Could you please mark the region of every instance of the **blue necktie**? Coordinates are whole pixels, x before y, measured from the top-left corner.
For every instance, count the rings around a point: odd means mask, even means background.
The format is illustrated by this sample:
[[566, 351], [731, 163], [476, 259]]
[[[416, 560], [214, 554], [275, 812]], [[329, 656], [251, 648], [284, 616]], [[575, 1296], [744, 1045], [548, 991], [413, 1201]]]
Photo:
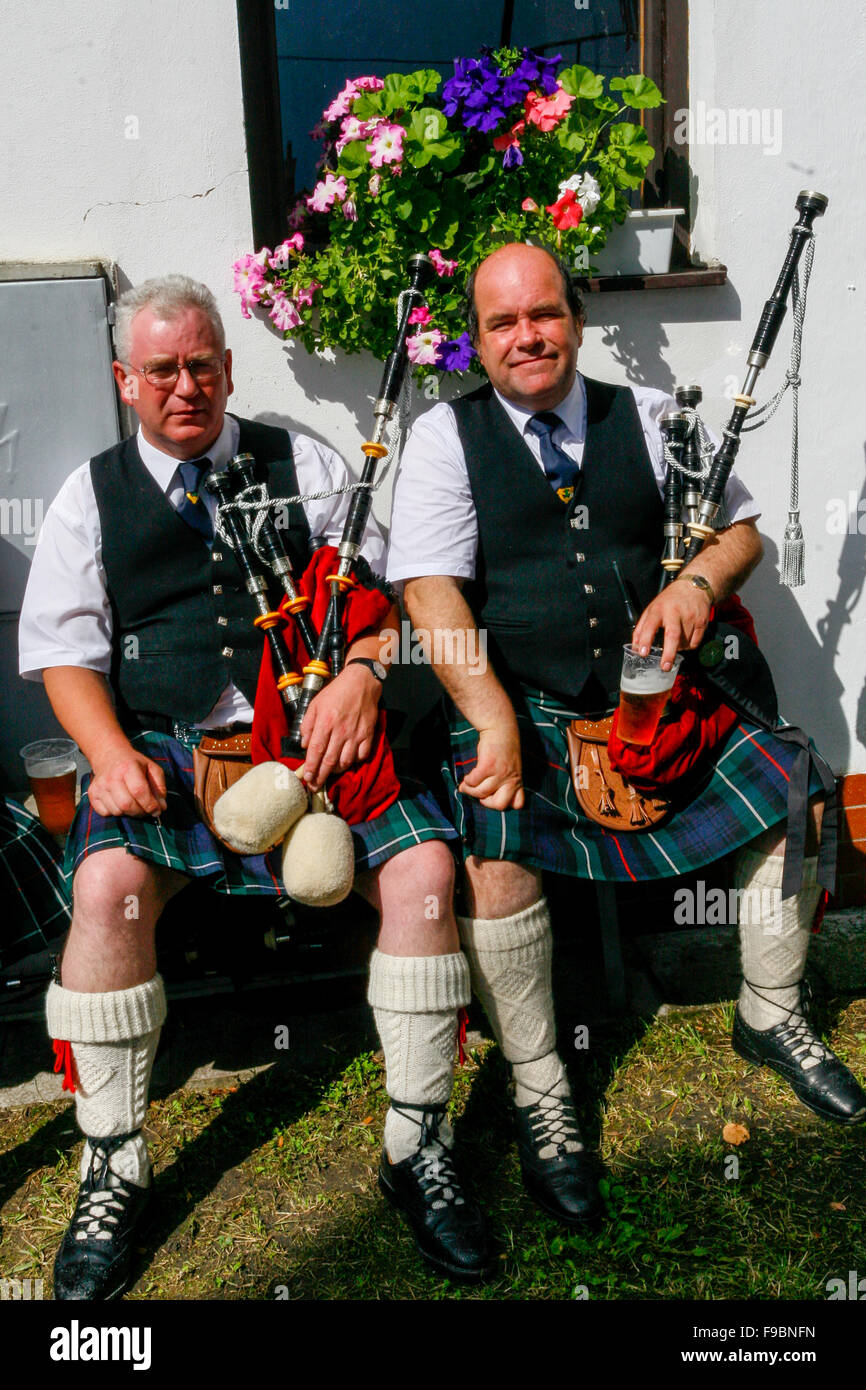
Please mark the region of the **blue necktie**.
[[200, 496], [200, 488], [202, 479], [211, 466], [211, 459], [205, 458], [181, 462], [179, 468], [184, 490], [184, 494], [176, 512], [189, 526], [202, 534], [209, 543], [213, 538], [213, 529], [211, 519], [204, 501]]
[[552, 439], [553, 432], [564, 423], [560, 417], [551, 412], [539, 412], [532, 416], [527, 423], [527, 428], [539, 439], [542, 462], [547, 479], [563, 503], [567, 504], [571, 502], [574, 492], [574, 481], [580, 470], [580, 466], [571, 459]]

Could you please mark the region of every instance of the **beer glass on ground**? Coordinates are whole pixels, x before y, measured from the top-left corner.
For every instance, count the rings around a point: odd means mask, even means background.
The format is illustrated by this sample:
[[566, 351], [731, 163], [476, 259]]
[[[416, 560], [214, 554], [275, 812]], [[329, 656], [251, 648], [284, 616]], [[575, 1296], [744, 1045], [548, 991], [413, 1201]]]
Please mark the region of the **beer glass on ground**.
[[619, 717], [617, 731], [620, 739], [633, 745], [646, 746], [652, 743], [658, 724], [676, 678], [682, 658], [679, 653], [674, 659], [671, 671], [661, 671], [662, 647], [652, 647], [646, 657], [630, 644], [625, 644], [620, 690]]
[[76, 745], [71, 739], [55, 738], [31, 742], [20, 749], [41, 823], [48, 832], [55, 835], [65, 835], [74, 819], [77, 770], [75, 758]]

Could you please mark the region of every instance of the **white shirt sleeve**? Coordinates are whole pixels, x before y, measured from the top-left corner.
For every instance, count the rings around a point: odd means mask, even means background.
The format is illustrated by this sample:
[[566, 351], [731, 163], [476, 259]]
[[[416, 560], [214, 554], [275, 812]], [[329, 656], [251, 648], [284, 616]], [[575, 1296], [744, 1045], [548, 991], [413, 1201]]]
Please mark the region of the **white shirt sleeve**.
[[475, 508], [454, 413], [446, 403], [439, 403], [415, 422], [407, 441], [395, 483], [391, 519], [387, 576], [393, 583], [420, 576], [441, 575], [470, 579], [474, 577], [478, 536]]
[[[658, 421], [666, 413], [680, 410], [675, 398], [662, 391], [633, 386], [632, 388], [657, 483], [663, 496], [667, 469]], [[724, 507], [728, 524], [749, 519], [756, 520], [761, 514], [754, 498], [735, 472], [731, 471], [724, 491]], [[720, 447], [720, 441], [713, 431], [706, 427], [715, 452]]]
[[19, 670], [26, 679], [41, 680], [44, 668], [65, 665], [84, 667], [106, 675], [110, 672], [112, 620], [101, 557], [101, 536], [98, 513], [88, 461], [67, 478], [47, 512], [34, 554], [22, 607], [19, 630]]
[[[300, 494], [329, 491], [345, 487], [353, 481], [343, 460], [334, 450], [306, 436], [292, 432], [291, 440]], [[338, 545], [342, 538], [344, 526], [353, 494], [345, 494], [312, 501], [303, 504], [312, 537], [323, 536], [331, 544]], [[361, 552], [375, 574], [384, 574], [385, 567], [386, 543], [382, 532], [371, 511], [368, 518], [361, 544]]]

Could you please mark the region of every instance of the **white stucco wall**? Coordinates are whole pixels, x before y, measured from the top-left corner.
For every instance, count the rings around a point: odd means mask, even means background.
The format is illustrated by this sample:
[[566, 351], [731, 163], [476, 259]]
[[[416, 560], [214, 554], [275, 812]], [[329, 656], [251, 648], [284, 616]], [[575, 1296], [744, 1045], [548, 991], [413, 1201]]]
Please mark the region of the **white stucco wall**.
[[[690, 378], [704, 385], [707, 421], [718, 428], [728, 413], [725, 390], [741, 383], [749, 341], [782, 261], [799, 188], [816, 187], [830, 197], [829, 213], [820, 223], [804, 355], [801, 417], [802, 507], [807, 536], [807, 588], [792, 592], [780, 589], [774, 567], [785, 519], [791, 405], [742, 447], [740, 471], [762, 505], [768, 555], [746, 592], [775, 669], [785, 712], [814, 732], [838, 771], [866, 771], [866, 624], [864, 536], [828, 534], [826, 520], [830, 499], [864, 494], [863, 393], [857, 344], [862, 335], [863, 140], [859, 95], [865, 43], [855, 0], [819, 5], [810, 0], [755, 5], [744, 0], [691, 0], [690, 106], [763, 108], [781, 114], [781, 149], [766, 155], [760, 146], [692, 143], [696, 247], [729, 266], [729, 284], [722, 288], [592, 296], [582, 366], [593, 375], [665, 386]], [[210, 283], [221, 303], [235, 356], [236, 410], [278, 418], [332, 442], [354, 465], [380, 371], [369, 357], [329, 365], [287, 350], [260, 322], [243, 320], [230, 286], [230, 262], [252, 245], [234, 0], [189, 0], [180, 8], [159, 0], [68, 0], [59, 6], [20, 6], [0, 45], [0, 114], [5, 195], [0, 217], [0, 260], [55, 260], [95, 257], [116, 261], [128, 283], [175, 269]], [[783, 333], [762, 386], [772, 387], [783, 373], [789, 338]], [[131, 116], [138, 121], [138, 139], [127, 138]], [[376, 508], [387, 516], [387, 497]]]

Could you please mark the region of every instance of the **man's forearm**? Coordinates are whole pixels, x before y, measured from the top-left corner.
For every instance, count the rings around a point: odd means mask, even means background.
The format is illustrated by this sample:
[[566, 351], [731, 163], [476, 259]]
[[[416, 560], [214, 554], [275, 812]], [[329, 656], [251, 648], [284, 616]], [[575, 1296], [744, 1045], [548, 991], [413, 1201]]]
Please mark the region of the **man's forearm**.
[[[406, 607], [416, 632], [429, 633], [433, 643], [433, 651], [426, 653], [440, 681], [456, 706], [478, 731], [515, 724], [515, 717], [512, 703], [491, 666], [481, 670], [465, 661], [445, 660], [445, 653], [470, 650], [470, 634], [477, 634], [477, 625], [457, 582], [450, 577], [432, 576], [407, 581], [405, 588]], [[435, 641], [436, 633], [447, 632], [453, 637], [449, 643]], [[464, 633], [463, 641], [454, 641], [454, 635]]]
[[132, 748], [117, 718], [106, 678], [98, 672], [85, 668], [70, 666], [46, 668], [43, 674], [45, 688], [56, 717], [70, 737], [74, 740], [94, 769], [109, 756]]
[[717, 600], [722, 600], [740, 588], [761, 559], [763, 548], [761, 540], [754, 522], [744, 521], [736, 523], [708, 539], [696, 559], [679, 573], [680, 578], [693, 572], [704, 576], [712, 586]]

